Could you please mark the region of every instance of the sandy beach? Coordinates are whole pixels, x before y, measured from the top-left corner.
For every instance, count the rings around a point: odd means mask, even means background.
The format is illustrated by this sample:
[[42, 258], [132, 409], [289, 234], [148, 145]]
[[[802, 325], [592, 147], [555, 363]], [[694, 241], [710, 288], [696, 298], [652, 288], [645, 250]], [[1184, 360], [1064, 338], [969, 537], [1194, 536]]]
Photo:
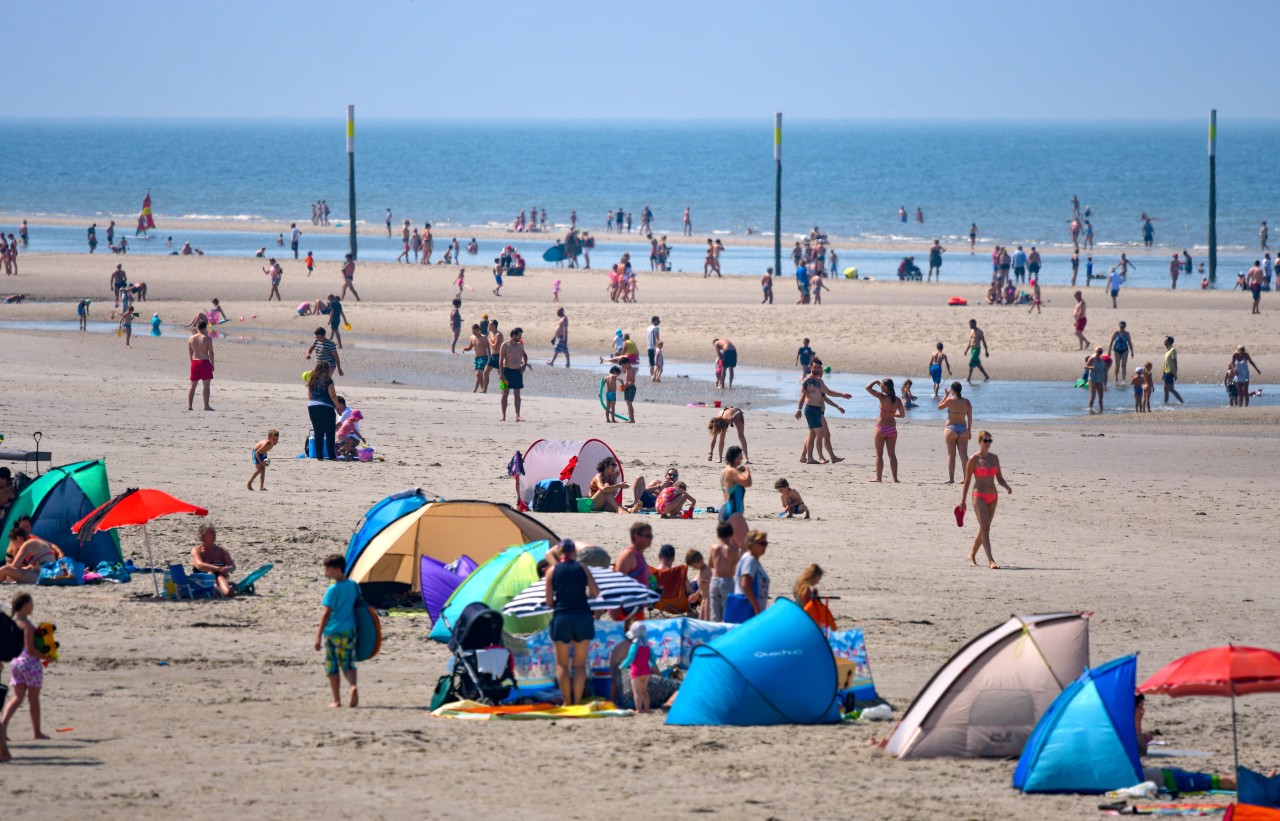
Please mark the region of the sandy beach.
[[[805, 564], [822, 564], [838, 621], [863, 627], [877, 688], [899, 716], [937, 668], [974, 635], [1016, 613], [1092, 610], [1091, 663], [1138, 651], [1140, 681], [1183, 653], [1229, 642], [1274, 647], [1280, 578], [1268, 533], [1280, 511], [1273, 466], [1280, 453], [1280, 409], [1210, 407], [1032, 422], [984, 422], [1014, 493], [1001, 497], [992, 535], [1000, 573], [966, 565], [975, 527], [956, 528], [941, 425], [922, 413], [899, 434], [900, 484], [869, 485], [874, 455], [870, 422], [831, 417], [839, 465], [799, 465], [802, 423], [758, 408], [778, 404], [778, 396], [752, 388], [721, 396], [705, 381], [678, 378], [682, 362], [711, 362], [713, 337], [733, 339], [743, 364], [790, 368], [803, 336], [832, 368], [831, 384], [864, 410], [873, 401], [840, 374], [910, 375], [927, 402], [927, 357], [941, 340], [959, 375], [970, 317], [987, 332], [995, 379], [1073, 382], [1083, 362], [1071, 329], [1070, 288], [1046, 288], [1043, 315], [1013, 308], [945, 305], [956, 293], [978, 303], [979, 287], [836, 281], [821, 306], [793, 305], [794, 282], [778, 278], [775, 305], [761, 305], [757, 280], [639, 272], [639, 304], [610, 304], [604, 272], [533, 269], [494, 296], [488, 267], [468, 268], [462, 313], [467, 327], [486, 312], [506, 329], [523, 326], [533, 370], [526, 376], [523, 423], [500, 423], [496, 395], [472, 395], [469, 356], [449, 356], [448, 306], [457, 268], [360, 264], [338, 387], [366, 416], [365, 431], [385, 462], [329, 465], [295, 458], [309, 429], [301, 374], [317, 317], [296, 317], [296, 304], [340, 289], [338, 265], [325, 261], [309, 279], [300, 263], [284, 259], [283, 303], [264, 301], [270, 286], [258, 259], [29, 254], [0, 290], [28, 294], [26, 303], [0, 306], [0, 426], [13, 448], [39, 429], [56, 464], [105, 457], [113, 489], [156, 486], [206, 508], [241, 569], [275, 563], [256, 596], [213, 602], [153, 602], [145, 575], [124, 586], [36, 589], [36, 619], [56, 622], [63, 660], [47, 672], [43, 713], [52, 740], [33, 743], [25, 709], [9, 726], [14, 763], [0, 768], [5, 817], [184, 817], [675, 818], [1028, 818], [1097, 819], [1097, 796], [1022, 796], [1010, 788], [1013, 761], [895, 761], [865, 743], [892, 723], [762, 728], [666, 728], [660, 715], [573, 723], [470, 723], [430, 718], [426, 708], [448, 653], [427, 639], [426, 618], [385, 618], [383, 653], [360, 669], [361, 708], [330, 711], [321, 655], [311, 650], [324, 590], [321, 558], [344, 548], [361, 514], [383, 496], [414, 485], [444, 497], [515, 502], [506, 462], [537, 438], [604, 438], [617, 452], [628, 478], [677, 466], [699, 502], [719, 505], [718, 466], [705, 460], [707, 410], [685, 405], [727, 398], [745, 408], [756, 484], [746, 497], [749, 525], [769, 531], [773, 594], [785, 595]], [[1133, 333], [1138, 361], [1155, 360], [1165, 334], [1176, 336], [1183, 382], [1218, 382], [1232, 350], [1246, 344], [1268, 383], [1277, 365], [1279, 318], [1267, 293], [1258, 317], [1240, 292], [1125, 290], [1116, 311], [1096, 286], [1089, 293], [1089, 339], [1103, 346], [1121, 318]], [[575, 362], [596, 361], [620, 327], [640, 341], [651, 314], [661, 315], [669, 375], [659, 386], [640, 381], [639, 424], [606, 425], [596, 399], [596, 373], [545, 367], [554, 319], [551, 281], [560, 278]], [[1146, 719], [1175, 748], [1209, 753], [1171, 764], [1225, 774], [1231, 766], [1230, 712], [1226, 700], [1149, 698]], [[214, 296], [227, 305], [210, 413], [186, 411], [185, 323]], [[108, 276], [117, 263], [149, 288], [131, 350], [113, 334], [13, 328], [12, 321], [74, 325], [76, 301], [92, 297], [92, 321], [106, 321], [112, 309]], [[1239, 701], [1241, 763], [1263, 771], [1279, 764], [1280, 700], [1252, 695]], [[621, 550], [633, 516], [556, 514], [539, 517], [558, 534]], [[171, 517], [150, 528], [158, 564], [185, 560], [195, 543], [196, 520]], [[714, 515], [686, 521], [653, 520], [657, 542], [705, 550], [713, 541]], [[247, 493], [248, 449], [273, 426], [283, 433], [263, 493]], [[815, 511], [813, 521], [778, 520], [774, 478], [786, 476]], [[122, 532], [123, 553], [143, 561], [140, 536]], [[145, 336], [153, 311], [164, 319], [163, 337]], [[1133, 404], [1126, 392], [1110, 392], [1108, 403]]]

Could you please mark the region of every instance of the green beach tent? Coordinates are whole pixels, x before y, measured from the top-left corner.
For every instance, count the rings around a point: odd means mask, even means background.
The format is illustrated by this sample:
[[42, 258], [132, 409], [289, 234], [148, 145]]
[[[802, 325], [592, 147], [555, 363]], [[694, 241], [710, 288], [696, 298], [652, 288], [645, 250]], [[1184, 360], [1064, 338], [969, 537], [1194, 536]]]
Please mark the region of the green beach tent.
[[31, 516], [33, 534], [59, 547], [65, 555], [78, 561], [91, 569], [102, 561], [123, 562], [116, 531], [98, 532], [90, 542], [82, 545], [70, 527], [97, 507], [111, 499], [105, 462], [95, 459], [53, 468], [27, 486], [14, 501], [0, 529], [0, 538], [6, 546], [12, 526], [23, 516]]
[[[538, 579], [537, 564], [550, 549], [550, 541], [540, 540], [523, 545], [508, 548], [480, 566], [462, 582], [445, 603], [440, 617], [430, 632], [430, 638], [443, 642], [449, 641], [453, 625], [465, 606], [474, 602], [482, 602], [499, 611], [513, 598]], [[520, 618], [504, 615], [504, 629], [508, 632], [522, 634], [534, 633], [549, 626], [550, 615]]]

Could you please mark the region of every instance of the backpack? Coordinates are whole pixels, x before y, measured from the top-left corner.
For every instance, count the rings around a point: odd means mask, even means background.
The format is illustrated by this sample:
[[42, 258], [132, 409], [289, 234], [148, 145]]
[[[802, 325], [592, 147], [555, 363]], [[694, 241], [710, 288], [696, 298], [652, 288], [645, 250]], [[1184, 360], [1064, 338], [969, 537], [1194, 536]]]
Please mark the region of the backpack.
[[557, 513], [565, 512], [565, 492], [564, 483], [557, 479], [539, 481], [535, 489], [531, 507], [534, 512]]
[[581, 487], [576, 483], [565, 483], [564, 490], [565, 512], [576, 512], [577, 508], [577, 500], [582, 497]]
[[9, 662], [22, 653], [25, 645], [25, 639], [23, 631], [13, 619], [7, 614], [0, 612], [0, 662]]

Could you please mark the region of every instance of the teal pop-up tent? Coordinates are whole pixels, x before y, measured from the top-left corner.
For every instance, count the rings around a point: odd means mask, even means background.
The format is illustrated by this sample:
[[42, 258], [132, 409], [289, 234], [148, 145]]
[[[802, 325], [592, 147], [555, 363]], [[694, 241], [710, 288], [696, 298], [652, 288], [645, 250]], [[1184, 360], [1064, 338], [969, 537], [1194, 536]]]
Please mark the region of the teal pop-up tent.
[[123, 562], [115, 530], [95, 533], [92, 539], [83, 545], [71, 530], [71, 526], [93, 510], [111, 499], [106, 467], [102, 459], [75, 463], [53, 468], [25, 488], [14, 502], [0, 528], [0, 543], [7, 544], [10, 530], [20, 517], [31, 516], [33, 535], [56, 545], [66, 555], [84, 564], [91, 569], [103, 561], [116, 563]]
[[1144, 780], [1138, 749], [1135, 720], [1136, 655], [1129, 655], [1085, 671], [1057, 697], [1039, 721], [1025, 745], [1013, 777], [1013, 786], [1025, 792], [1054, 793], [1102, 793], [1131, 786]]
[[787, 599], [779, 599], [775, 604], [738, 627], [694, 649], [689, 671], [665, 723], [675, 725], [736, 725], [740, 726], [831, 723], [839, 720], [836, 667], [831, 647], [818, 626], [800, 607]]

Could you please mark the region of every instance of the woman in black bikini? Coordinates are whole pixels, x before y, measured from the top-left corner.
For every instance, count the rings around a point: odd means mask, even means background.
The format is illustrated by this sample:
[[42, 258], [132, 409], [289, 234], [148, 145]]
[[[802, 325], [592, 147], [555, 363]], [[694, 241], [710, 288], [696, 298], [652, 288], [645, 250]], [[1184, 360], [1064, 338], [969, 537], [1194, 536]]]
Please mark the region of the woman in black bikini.
[[748, 450], [745, 434], [745, 418], [741, 409], [731, 406], [724, 408], [708, 422], [708, 429], [711, 434], [711, 444], [708, 456], [708, 462], [712, 459], [718, 440], [719, 446], [719, 457], [717, 461], [724, 461], [725, 440], [728, 428], [732, 426], [736, 428], [738, 438], [744, 457], [744, 461], [749, 464]]
[[969, 563], [976, 566], [975, 557], [980, 546], [985, 550], [990, 569], [1001, 569], [992, 556], [990, 530], [998, 499], [997, 483], [1011, 495], [1012, 491], [1002, 474], [998, 457], [989, 451], [993, 435], [984, 430], [978, 433], [979, 451], [970, 458], [966, 466], [959, 517], [963, 517], [963, 511], [967, 508], [970, 483], [974, 482], [973, 507], [978, 518], [979, 530], [969, 555]]

